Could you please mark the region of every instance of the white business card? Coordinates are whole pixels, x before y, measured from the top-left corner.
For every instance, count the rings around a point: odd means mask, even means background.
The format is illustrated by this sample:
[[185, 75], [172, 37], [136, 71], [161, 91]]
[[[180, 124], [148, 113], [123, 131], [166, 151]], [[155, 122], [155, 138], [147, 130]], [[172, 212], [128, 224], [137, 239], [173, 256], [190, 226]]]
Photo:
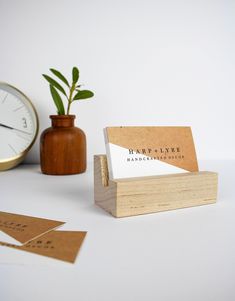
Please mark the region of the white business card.
[[108, 127], [104, 129], [107, 158], [108, 162], [109, 176], [112, 179], [137, 177], [158, 175], [198, 171], [198, 167], [195, 149], [192, 134], [190, 127]]

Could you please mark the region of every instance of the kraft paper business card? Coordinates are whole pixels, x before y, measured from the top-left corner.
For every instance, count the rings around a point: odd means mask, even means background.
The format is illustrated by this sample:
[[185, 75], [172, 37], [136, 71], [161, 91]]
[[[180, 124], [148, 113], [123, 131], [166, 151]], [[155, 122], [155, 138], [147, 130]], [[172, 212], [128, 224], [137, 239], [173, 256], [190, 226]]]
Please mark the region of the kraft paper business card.
[[176, 173], [193, 172], [199, 171], [192, 133], [190, 127], [154, 127], [150, 126], [144, 127], [130, 127], [108, 127], [104, 129], [109, 175], [111, 179], [148, 176]]
[[11, 243], [18, 245], [21, 245], [41, 235], [59, 227], [64, 224], [64, 222], [51, 220], [47, 219], [28, 216], [10, 213], [0, 211], [0, 241]]
[[41, 255], [72, 263], [74, 263], [77, 255], [80, 249], [84, 239], [86, 235], [86, 232], [80, 231], [55, 231], [53, 230], [35, 239], [30, 241], [22, 246], [13, 245], [0, 242], [0, 245], [8, 247]]

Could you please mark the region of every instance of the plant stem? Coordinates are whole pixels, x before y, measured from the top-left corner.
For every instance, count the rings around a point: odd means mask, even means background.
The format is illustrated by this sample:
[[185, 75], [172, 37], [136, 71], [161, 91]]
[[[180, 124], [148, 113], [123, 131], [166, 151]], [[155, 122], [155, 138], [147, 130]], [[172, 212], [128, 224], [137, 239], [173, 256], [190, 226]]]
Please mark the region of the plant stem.
[[75, 85], [74, 83], [70, 89], [70, 91], [68, 101], [67, 111], [67, 115], [69, 115], [70, 111], [70, 105], [71, 107], [73, 93], [75, 89]]

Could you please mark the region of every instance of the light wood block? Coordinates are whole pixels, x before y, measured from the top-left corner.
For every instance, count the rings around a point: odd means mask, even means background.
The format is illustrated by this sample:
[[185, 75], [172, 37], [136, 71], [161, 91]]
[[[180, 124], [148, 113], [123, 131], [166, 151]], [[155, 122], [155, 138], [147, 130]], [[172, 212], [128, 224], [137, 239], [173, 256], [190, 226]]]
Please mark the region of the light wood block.
[[169, 210], [215, 203], [217, 198], [217, 193], [218, 177], [217, 173], [205, 171], [199, 172], [175, 174], [169, 175], [153, 176], [134, 178], [109, 180], [108, 172], [107, 159], [105, 155], [96, 155], [94, 158], [94, 193], [95, 203], [102, 208], [116, 217], [123, 217]]

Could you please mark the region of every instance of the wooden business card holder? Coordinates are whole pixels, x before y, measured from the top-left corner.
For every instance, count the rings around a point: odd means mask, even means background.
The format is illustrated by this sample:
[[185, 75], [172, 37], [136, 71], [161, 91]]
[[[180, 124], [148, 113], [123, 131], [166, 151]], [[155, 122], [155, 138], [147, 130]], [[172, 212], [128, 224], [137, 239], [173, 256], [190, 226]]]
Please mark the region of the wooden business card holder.
[[95, 203], [115, 217], [120, 217], [131, 216], [181, 208], [196, 206], [215, 203], [217, 198], [217, 193], [218, 177], [217, 173], [205, 171], [199, 172], [190, 172], [178, 174], [152, 176], [123, 179], [109, 179], [109, 176], [106, 155], [94, 155], [94, 195]]

